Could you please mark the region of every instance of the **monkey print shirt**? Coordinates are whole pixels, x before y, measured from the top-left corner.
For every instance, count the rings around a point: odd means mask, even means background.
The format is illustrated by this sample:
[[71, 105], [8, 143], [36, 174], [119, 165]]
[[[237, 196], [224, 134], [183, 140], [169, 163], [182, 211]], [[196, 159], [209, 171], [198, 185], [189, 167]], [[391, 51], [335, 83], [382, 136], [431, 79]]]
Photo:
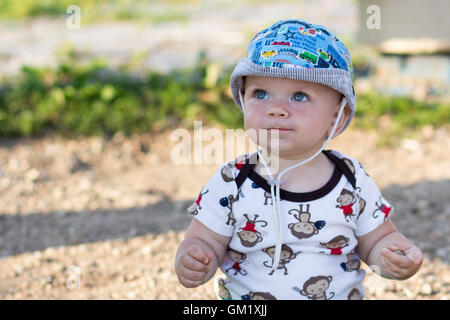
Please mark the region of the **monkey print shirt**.
[[361, 163], [336, 151], [322, 151], [336, 165], [331, 178], [323, 187], [312, 192], [298, 193], [280, 189], [280, 205], [283, 222], [282, 244], [280, 262], [276, 268], [272, 269], [277, 233], [275, 227], [277, 218], [273, 215], [270, 188], [268, 181], [253, 170], [258, 157], [257, 153], [242, 155], [233, 161], [223, 164], [203, 187], [196, 200], [188, 209], [194, 218], [213, 231], [221, 235], [231, 237], [228, 250], [221, 269], [225, 276], [216, 277], [215, 282], [216, 293], [220, 299], [363, 299], [364, 289], [361, 283], [365, 274], [361, 268], [361, 260], [355, 252], [357, 238], [371, 232], [388, 219], [392, 211], [392, 207], [383, 197], [371, 177], [367, 175]]

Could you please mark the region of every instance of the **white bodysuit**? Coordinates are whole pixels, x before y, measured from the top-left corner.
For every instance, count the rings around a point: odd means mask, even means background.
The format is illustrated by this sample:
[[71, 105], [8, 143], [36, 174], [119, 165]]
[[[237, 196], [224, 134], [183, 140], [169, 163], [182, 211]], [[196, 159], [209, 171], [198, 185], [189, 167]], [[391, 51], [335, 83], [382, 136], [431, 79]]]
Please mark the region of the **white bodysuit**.
[[272, 269], [277, 234], [274, 225], [277, 219], [273, 215], [270, 191], [270, 187], [265, 179], [253, 170], [256, 162], [257, 154], [247, 153], [230, 162], [223, 164], [203, 187], [197, 199], [188, 210], [196, 219], [211, 230], [221, 235], [231, 237], [228, 250], [221, 268], [226, 277], [215, 277], [215, 287], [217, 296], [222, 299], [361, 299], [365, 296], [362, 283], [365, 273], [360, 267], [362, 262], [354, 250], [358, 243], [356, 236], [362, 236], [372, 231], [387, 220], [392, 211], [391, 205], [384, 199], [374, 181], [366, 173], [363, 167], [359, 162], [336, 151], [322, 151], [335, 165], [335, 170], [330, 180], [321, 188], [312, 192], [296, 193], [280, 189], [281, 211], [283, 216], [282, 249], [280, 261], [277, 268]]

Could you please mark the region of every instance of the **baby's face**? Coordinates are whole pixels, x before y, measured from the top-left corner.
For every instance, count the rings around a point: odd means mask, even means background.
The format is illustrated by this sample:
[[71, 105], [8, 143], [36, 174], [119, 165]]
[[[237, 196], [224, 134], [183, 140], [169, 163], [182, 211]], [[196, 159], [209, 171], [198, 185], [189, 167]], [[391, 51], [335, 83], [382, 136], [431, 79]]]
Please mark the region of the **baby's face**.
[[[317, 151], [322, 145], [332, 127], [340, 107], [341, 94], [335, 90], [324, 85], [298, 80], [279, 78], [248, 76], [245, 82], [245, 92], [243, 97], [245, 105], [244, 112], [244, 120], [246, 130], [254, 129], [258, 135], [258, 129], [267, 134], [268, 145], [264, 145], [264, 141], [256, 141], [260, 146], [270, 148], [270, 136], [276, 129], [279, 134], [279, 148], [280, 156], [291, 158], [308, 156]], [[342, 114], [342, 121], [346, 119], [346, 114]]]

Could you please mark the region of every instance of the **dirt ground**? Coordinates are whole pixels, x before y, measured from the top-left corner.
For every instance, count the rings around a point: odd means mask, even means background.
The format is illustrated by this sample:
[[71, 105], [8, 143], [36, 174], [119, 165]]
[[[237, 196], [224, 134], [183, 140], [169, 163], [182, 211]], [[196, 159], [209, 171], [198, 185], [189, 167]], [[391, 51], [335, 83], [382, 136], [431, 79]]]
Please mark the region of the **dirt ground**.
[[[158, 135], [150, 134], [128, 137], [117, 134], [111, 140], [96, 137], [71, 140], [57, 138], [0, 140], [0, 299], [215, 299], [211, 281], [200, 288], [187, 289], [178, 284], [173, 265], [177, 245], [182, 239], [191, 217], [185, 210], [196, 198], [202, 186], [216, 170], [218, 164], [199, 165], [193, 164], [176, 165], [171, 160], [171, 151], [177, 142], [171, 141], [171, 132]], [[385, 280], [369, 271], [364, 282], [368, 299], [448, 299], [450, 295], [449, 241], [450, 225], [450, 175], [448, 143], [450, 139], [450, 129], [425, 128], [413, 139], [403, 139], [396, 148], [377, 148], [376, 133], [348, 130], [329, 146], [360, 160], [396, 209], [392, 219], [399, 230], [423, 250], [425, 258], [422, 268], [414, 277], [405, 281]]]

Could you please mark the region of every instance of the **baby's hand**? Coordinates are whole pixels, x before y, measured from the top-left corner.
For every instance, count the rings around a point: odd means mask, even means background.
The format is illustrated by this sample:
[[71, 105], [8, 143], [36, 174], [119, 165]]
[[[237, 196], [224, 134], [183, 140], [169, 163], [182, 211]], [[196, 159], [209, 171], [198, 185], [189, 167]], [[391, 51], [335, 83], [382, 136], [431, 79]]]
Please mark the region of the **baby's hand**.
[[409, 247], [402, 244], [393, 244], [388, 247], [381, 250], [381, 263], [384, 270], [392, 276], [398, 279], [404, 280], [409, 278], [415, 274], [419, 269], [423, 261], [423, 255], [421, 251], [417, 246], [413, 245]]
[[213, 252], [208, 252], [199, 246], [197, 245], [193, 245], [188, 248], [184, 254], [179, 257], [179, 261], [176, 270], [180, 283], [187, 288], [194, 288], [204, 283], [205, 278], [210, 270], [211, 266], [211, 262], [213, 258]]

